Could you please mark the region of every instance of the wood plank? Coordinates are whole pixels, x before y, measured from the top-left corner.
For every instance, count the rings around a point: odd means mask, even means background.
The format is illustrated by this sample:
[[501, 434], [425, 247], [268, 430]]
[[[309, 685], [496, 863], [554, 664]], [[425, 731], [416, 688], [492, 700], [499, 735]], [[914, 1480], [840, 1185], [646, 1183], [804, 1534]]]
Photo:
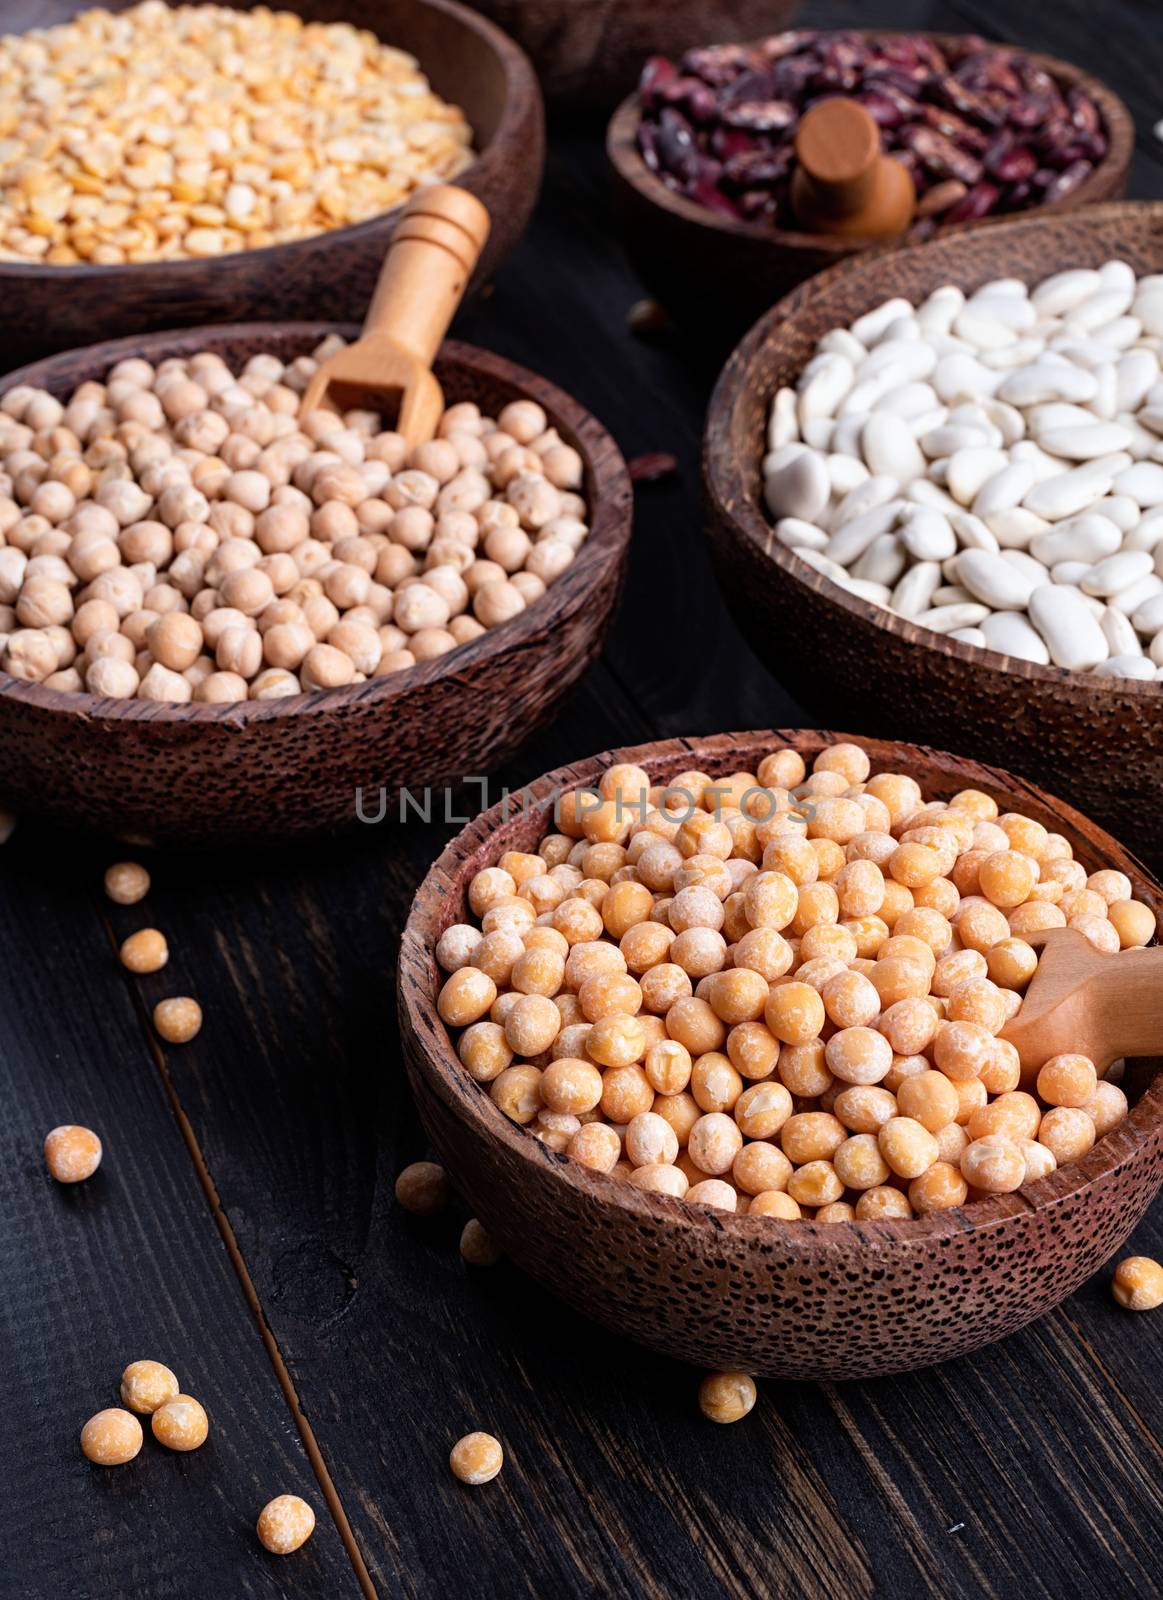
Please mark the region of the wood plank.
[[[7, 993], [0, 1056], [0, 1367], [6, 1378], [4, 1514], [0, 1519], [0, 1592], [17, 1600], [102, 1597], [281, 1596], [288, 1573], [258, 1545], [253, 1521], [268, 1497], [285, 1489], [301, 1493], [317, 1508], [318, 1532], [295, 1562], [295, 1593], [322, 1599], [360, 1594], [350, 1564], [324, 1504], [143, 1040], [124, 981], [93, 909], [93, 861], [39, 829], [23, 826], [4, 851], [0, 872], [0, 965]], [[212, 1431], [206, 1446], [186, 1457], [167, 1452], [148, 1435], [136, 1461], [117, 1470], [90, 1466], [77, 1441], [87, 1417], [118, 1402], [119, 1374], [128, 1361], [147, 1356], [165, 1361], [208, 1410]], [[105, 1144], [104, 1163], [91, 1181], [71, 1188], [54, 1183], [44, 1168], [41, 1145], [48, 1128], [71, 1120], [96, 1128]]]

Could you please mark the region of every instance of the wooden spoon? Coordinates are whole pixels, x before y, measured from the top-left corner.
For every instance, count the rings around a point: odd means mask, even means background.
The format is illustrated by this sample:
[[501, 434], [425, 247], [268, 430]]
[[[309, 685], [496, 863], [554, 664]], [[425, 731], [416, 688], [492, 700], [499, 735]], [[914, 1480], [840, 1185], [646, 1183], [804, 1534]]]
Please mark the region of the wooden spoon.
[[1031, 936], [1028, 942], [1041, 948], [1041, 957], [1020, 1009], [1001, 1034], [1018, 1049], [1025, 1082], [1052, 1056], [1062, 1053], [1080, 1053], [1092, 1059], [1101, 1078], [1112, 1063], [1122, 1058], [1163, 1054], [1163, 948], [1135, 949], [1113, 954], [1100, 951], [1079, 931], [1061, 927]]
[[411, 449], [434, 438], [444, 407], [443, 394], [430, 368], [464, 293], [491, 227], [488, 211], [473, 194], [452, 185], [433, 185], [418, 191], [407, 204], [393, 233], [359, 341], [325, 360], [307, 387], [301, 407], [302, 414], [323, 407], [344, 411], [357, 407], [383, 414], [385, 427], [396, 427]]

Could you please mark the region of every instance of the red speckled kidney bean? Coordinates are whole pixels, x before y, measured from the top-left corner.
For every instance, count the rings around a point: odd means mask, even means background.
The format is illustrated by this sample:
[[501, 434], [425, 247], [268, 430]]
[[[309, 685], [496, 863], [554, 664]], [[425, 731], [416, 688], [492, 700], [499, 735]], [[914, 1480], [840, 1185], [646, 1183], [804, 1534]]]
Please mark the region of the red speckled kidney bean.
[[1012, 212], [1068, 197], [1106, 154], [1107, 141], [1097, 106], [1075, 86], [1063, 93], [1050, 75], [1021, 54], [967, 35], [946, 51], [928, 39], [910, 36], [876, 38], [798, 28], [752, 44], [689, 49], [678, 64], [659, 56], [648, 61], [641, 77], [639, 147], [646, 163], [667, 185], [710, 210], [776, 227], [795, 227], [789, 199], [795, 129], [806, 107], [835, 94], [851, 95], [864, 105], [880, 128], [882, 147], [909, 167], [919, 195], [915, 234], [931, 232], [936, 223], [975, 220], [997, 211]]

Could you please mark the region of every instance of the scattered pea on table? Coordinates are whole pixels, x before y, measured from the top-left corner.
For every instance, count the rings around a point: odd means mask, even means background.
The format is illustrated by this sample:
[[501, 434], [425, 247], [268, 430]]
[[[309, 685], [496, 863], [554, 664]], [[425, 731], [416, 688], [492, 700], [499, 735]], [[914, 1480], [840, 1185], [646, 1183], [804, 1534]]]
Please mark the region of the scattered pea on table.
[[290, 1554], [302, 1547], [313, 1533], [316, 1519], [312, 1507], [296, 1494], [281, 1494], [265, 1504], [257, 1520], [256, 1531], [260, 1542], [267, 1551], [278, 1555]]
[[51, 1176], [61, 1183], [70, 1184], [84, 1181], [93, 1175], [101, 1163], [103, 1151], [101, 1140], [91, 1129], [78, 1125], [62, 1125], [50, 1131], [44, 1142], [45, 1161]]
[[477, 1431], [465, 1435], [454, 1445], [450, 1454], [450, 1465], [455, 1478], [466, 1484], [476, 1486], [482, 1485], [494, 1479], [502, 1470], [504, 1454], [500, 1441], [492, 1434]]

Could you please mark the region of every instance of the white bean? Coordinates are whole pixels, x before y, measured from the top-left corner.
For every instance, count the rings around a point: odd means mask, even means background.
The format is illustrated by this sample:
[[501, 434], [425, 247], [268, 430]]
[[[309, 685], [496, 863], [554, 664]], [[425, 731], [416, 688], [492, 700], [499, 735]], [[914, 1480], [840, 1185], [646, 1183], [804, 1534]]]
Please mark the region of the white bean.
[[1121, 551], [1096, 564], [1080, 586], [1084, 593], [1100, 597], [1107, 597], [1119, 594], [1149, 574], [1154, 567], [1150, 552]]
[[976, 627], [984, 621], [989, 614], [988, 606], [969, 602], [964, 602], [931, 608], [915, 618], [917, 625], [938, 633], [947, 634], [957, 630]]
[[1019, 610], [1025, 607], [1035, 586], [1025, 575], [1018, 571], [1000, 555], [980, 550], [967, 550], [957, 558], [956, 568], [958, 581], [977, 599], [996, 610]]
[[1007, 655], [1045, 665], [1049, 665], [1050, 657], [1045, 642], [1022, 613], [1015, 611], [999, 611], [984, 620], [980, 628], [990, 648]]
[[1046, 644], [1054, 664], [1068, 670], [1090, 670], [1109, 657], [1109, 647], [1101, 626], [1087, 605], [1079, 590], [1057, 585], [1049, 585], [1034, 590], [1029, 599], [1029, 616]]
[[1157, 668], [1149, 658], [1140, 654], [1114, 656], [1099, 664], [1093, 669], [1096, 676], [1125, 678], [1149, 681], [1156, 679]]
[[1055, 273], [1031, 288], [1017, 277], [992, 279], [967, 295], [954, 284], [937, 288], [915, 308], [899, 296], [824, 334], [794, 387], [785, 384], [772, 397], [762, 469], [765, 497], [774, 521], [773, 539], [856, 595], [975, 647], [1070, 670], [1163, 681], [1163, 272], [1137, 278], [1129, 262], [1114, 260]]

